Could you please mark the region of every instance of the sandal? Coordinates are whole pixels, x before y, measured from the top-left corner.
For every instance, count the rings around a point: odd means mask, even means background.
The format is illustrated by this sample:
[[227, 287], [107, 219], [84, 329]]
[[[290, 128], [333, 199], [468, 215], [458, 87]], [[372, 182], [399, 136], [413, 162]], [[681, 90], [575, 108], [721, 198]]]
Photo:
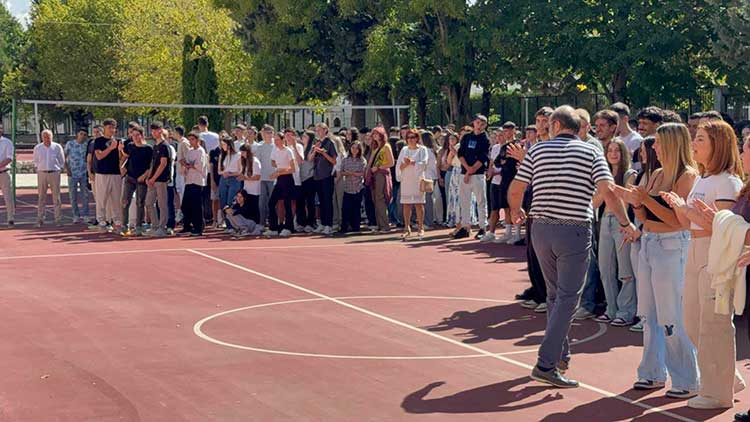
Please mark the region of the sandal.
[[603, 314], [595, 318], [595, 321], [599, 323], [606, 323], [608, 324], [612, 322], [611, 318], [607, 315], [605, 314]]
[[404, 231], [401, 236], [401, 239], [404, 241], [411, 236], [412, 232], [410, 231]]
[[632, 322], [627, 321], [622, 318], [615, 318], [615, 319], [611, 321], [610, 325], [616, 327], [623, 327], [632, 325]]

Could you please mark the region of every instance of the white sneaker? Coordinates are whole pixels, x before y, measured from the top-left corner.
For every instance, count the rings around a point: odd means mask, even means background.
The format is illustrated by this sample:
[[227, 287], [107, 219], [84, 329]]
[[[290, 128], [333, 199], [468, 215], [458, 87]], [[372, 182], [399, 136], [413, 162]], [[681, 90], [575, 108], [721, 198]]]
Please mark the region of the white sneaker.
[[642, 333], [644, 328], [643, 325], [643, 320], [640, 320], [639, 322], [633, 325], [629, 328], [629, 331], [634, 332], [640, 332]]
[[542, 303], [538, 305], [534, 310], [535, 313], [546, 313], [547, 311], [547, 305], [546, 303]]
[[278, 236], [280, 232], [272, 230], [269, 229], [264, 232], [263, 231], [263, 236], [272, 237]]
[[539, 305], [536, 301], [532, 300], [528, 300], [521, 302], [521, 307], [527, 309], [536, 309]]
[[504, 234], [501, 236], [497, 237], [494, 239], [494, 243], [503, 244], [507, 243], [507, 240], [510, 238], [506, 235]]
[[284, 237], [285, 238], [290, 236], [291, 235], [291, 231], [287, 230], [289, 229], [285, 229], [281, 231], [279, 235], [280, 237]]
[[296, 224], [294, 227], [295, 232], [303, 232], [305, 228], [303, 226]]
[[325, 226], [324, 230], [322, 232], [323, 235], [332, 235], [333, 233], [333, 228], [330, 226]]
[[309, 226], [305, 226], [303, 230], [306, 233], [313, 233], [314, 230], [313, 227]]
[[586, 309], [582, 307], [581, 307], [576, 310], [576, 311], [573, 316], [574, 321], [575, 320], [584, 320], [593, 318], [595, 315]]
[[511, 245], [513, 245], [520, 240], [521, 240], [521, 236], [519, 235], [514, 235], [507, 239], [506, 244]]
[[313, 234], [314, 233], [318, 234], [323, 232], [325, 228], [324, 226], [320, 225], [319, 225], [313, 230]]
[[72, 221], [74, 225], [75, 224], [78, 224], [80, 222], [80, 218], [78, 217], [73, 217]]
[[263, 228], [259, 226], [258, 226], [255, 230], [250, 233], [253, 236], [259, 236], [263, 234]]
[[488, 232], [479, 240], [481, 244], [482, 243], [486, 243], [493, 242], [496, 240], [496, 237], [494, 233]]
[[368, 229], [373, 232], [378, 230], [378, 227], [376, 226], [368, 226]]

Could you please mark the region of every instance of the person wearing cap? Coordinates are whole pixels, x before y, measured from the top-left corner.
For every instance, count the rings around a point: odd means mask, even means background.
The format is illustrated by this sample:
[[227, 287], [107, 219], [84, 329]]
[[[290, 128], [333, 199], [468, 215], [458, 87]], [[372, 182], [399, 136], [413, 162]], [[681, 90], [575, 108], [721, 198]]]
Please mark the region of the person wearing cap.
[[11, 140], [3, 136], [3, 127], [0, 121], [0, 192], [2, 192], [6, 208], [7, 218], [7, 224], [9, 228], [14, 227], [15, 209], [15, 205], [13, 199], [11, 180], [10, 174], [11, 168], [11, 163], [13, 162], [14, 150]]
[[479, 237], [484, 236], [487, 225], [487, 217], [485, 173], [487, 168], [490, 144], [486, 131], [488, 124], [486, 116], [479, 114], [472, 121], [473, 131], [465, 134], [458, 151], [458, 156], [462, 166], [462, 183], [460, 184], [461, 220], [461, 228], [455, 234], [454, 238], [465, 238], [471, 235], [471, 225], [472, 195], [476, 198], [479, 217]]
[[232, 131], [232, 135], [235, 141], [235, 150], [240, 151], [241, 146], [247, 142], [247, 128], [244, 124], [240, 123], [240, 124], [235, 125]]

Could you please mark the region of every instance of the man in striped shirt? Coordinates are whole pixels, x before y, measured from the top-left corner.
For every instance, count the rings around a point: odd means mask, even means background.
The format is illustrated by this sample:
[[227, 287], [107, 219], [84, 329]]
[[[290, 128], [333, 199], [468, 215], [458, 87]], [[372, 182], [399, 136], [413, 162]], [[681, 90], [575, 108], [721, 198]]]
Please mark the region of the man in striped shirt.
[[580, 119], [572, 106], [560, 106], [550, 117], [550, 132], [554, 139], [534, 145], [524, 159], [509, 191], [509, 200], [514, 224], [519, 224], [527, 218], [521, 206], [524, 192], [528, 184], [533, 183], [534, 191], [530, 215], [534, 220], [532, 239], [546, 282], [548, 311], [546, 332], [539, 353], [537, 364], [531, 374], [532, 379], [560, 388], [578, 387], [578, 382], [564, 377], [570, 358], [568, 332], [585, 283], [590, 257], [593, 211], [592, 200], [595, 190], [601, 193], [619, 221], [623, 231], [630, 232], [636, 229], [629, 221], [623, 205], [612, 193], [614, 180], [601, 151], [579, 139]]

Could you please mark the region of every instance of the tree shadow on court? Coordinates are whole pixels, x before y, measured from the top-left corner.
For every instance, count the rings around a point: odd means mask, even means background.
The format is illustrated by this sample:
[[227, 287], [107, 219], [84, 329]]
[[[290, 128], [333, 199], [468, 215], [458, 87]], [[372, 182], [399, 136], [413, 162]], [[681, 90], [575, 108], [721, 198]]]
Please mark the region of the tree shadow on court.
[[[444, 413], [472, 413], [511, 412], [518, 411], [554, 401], [564, 399], [561, 394], [542, 386], [525, 386], [519, 389], [513, 389], [531, 381], [528, 376], [501, 382], [476, 388], [437, 398], [425, 398], [435, 389], [445, 384], [443, 381], [432, 383], [406, 396], [403, 400], [401, 406], [405, 412], [415, 414]], [[522, 403], [521, 402], [532, 398], [533, 400]]]
[[[458, 311], [436, 323], [422, 328], [432, 332], [447, 332], [457, 330], [463, 331], [449, 333], [454, 336], [463, 338], [462, 342], [468, 344], [478, 344], [493, 340], [517, 340], [513, 346], [534, 347], [541, 345], [546, 324], [546, 314], [535, 313], [530, 310], [523, 309], [515, 303], [487, 307], [473, 312], [469, 311]], [[618, 328], [601, 325], [589, 320], [587, 321], [574, 321], [571, 327], [572, 352], [589, 354], [604, 353], [616, 348], [634, 346], [642, 346], [642, 334], [629, 332], [626, 328]], [[595, 340], [577, 344], [577, 339], [589, 338], [594, 335], [598, 335]]]
[[[642, 399], [650, 393], [637, 391], [631, 389], [617, 395], [647, 406], [641, 407], [614, 397], [606, 397], [590, 402], [582, 404], [569, 411], [550, 414], [543, 418], [540, 422], [561, 422], [595, 420], [653, 422], [661, 422], [675, 419], [656, 412], [645, 413], [651, 408], [656, 407], [662, 408], [667, 405], [674, 404], [675, 400], [667, 398], [662, 395]], [[711, 410], [698, 410], [687, 408], [686, 401], [682, 401], [683, 407], [669, 409], [669, 412], [679, 415], [690, 420], [708, 420], [725, 412], [732, 414], [731, 409]]]

